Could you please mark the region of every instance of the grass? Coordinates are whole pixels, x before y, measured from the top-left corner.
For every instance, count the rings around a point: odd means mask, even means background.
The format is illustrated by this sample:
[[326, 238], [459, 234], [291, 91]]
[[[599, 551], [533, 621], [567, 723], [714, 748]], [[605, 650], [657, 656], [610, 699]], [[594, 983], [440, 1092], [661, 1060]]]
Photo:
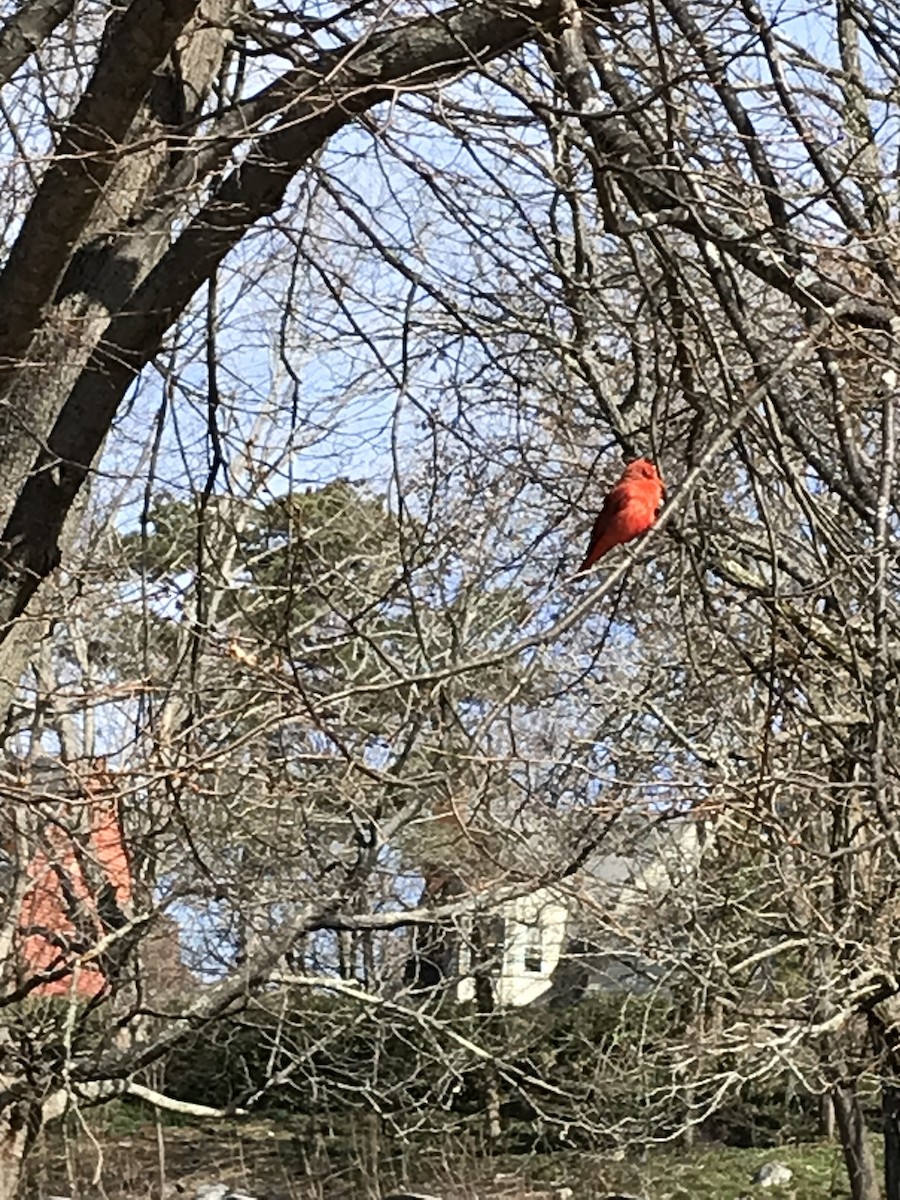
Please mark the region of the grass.
[[[42, 1200], [51, 1195], [73, 1196], [80, 1200], [158, 1200], [160, 1181], [183, 1183], [188, 1199], [199, 1183], [221, 1180], [242, 1191], [279, 1200], [372, 1200], [395, 1186], [407, 1186], [454, 1200], [519, 1200], [530, 1193], [534, 1200], [551, 1200], [554, 1187], [571, 1186], [577, 1200], [596, 1200], [616, 1191], [655, 1200], [846, 1200], [849, 1194], [842, 1157], [837, 1144], [820, 1142], [764, 1150], [705, 1145], [687, 1152], [671, 1148], [650, 1152], [644, 1161], [615, 1161], [608, 1155], [571, 1152], [533, 1156], [484, 1158], [450, 1145], [417, 1146], [398, 1162], [395, 1143], [374, 1147], [363, 1130], [349, 1136], [338, 1161], [327, 1153], [311, 1154], [312, 1148], [291, 1131], [289, 1122], [277, 1125], [261, 1120], [163, 1129], [163, 1163], [154, 1125], [130, 1128], [130, 1114], [122, 1113], [88, 1138], [82, 1132], [46, 1139], [34, 1159], [24, 1200]], [[763, 1189], [750, 1183], [757, 1168], [768, 1161], [781, 1161], [795, 1173], [787, 1186]]]
[[[717, 1146], [701, 1147], [689, 1153], [667, 1152], [650, 1156], [645, 1164], [616, 1164], [622, 1168], [611, 1180], [616, 1188], [637, 1195], [646, 1195], [649, 1200], [738, 1200], [742, 1197], [768, 1197], [772, 1200], [838, 1200], [850, 1196], [841, 1152], [834, 1143], [814, 1143], [769, 1150], [745, 1149]], [[750, 1183], [759, 1166], [772, 1161], [782, 1162], [793, 1171], [793, 1179], [786, 1186], [763, 1189]]]
[[[498, 1168], [506, 1180], [518, 1175], [523, 1189], [551, 1189], [565, 1185], [571, 1187], [577, 1200], [597, 1200], [611, 1193], [621, 1192], [653, 1200], [844, 1200], [850, 1195], [842, 1154], [836, 1143], [819, 1142], [768, 1149], [741, 1149], [717, 1145], [702, 1145], [688, 1152], [669, 1148], [649, 1153], [645, 1161], [612, 1161], [606, 1155], [556, 1154], [517, 1160], [505, 1157]], [[443, 1196], [487, 1200], [495, 1194], [470, 1178], [469, 1189], [458, 1189], [462, 1172], [453, 1172], [457, 1188], [450, 1190], [451, 1179], [437, 1172], [414, 1179], [417, 1186]], [[762, 1188], [750, 1182], [760, 1166], [777, 1160], [792, 1169], [793, 1179], [783, 1187]], [[507, 1200], [515, 1200], [515, 1190], [495, 1193]]]

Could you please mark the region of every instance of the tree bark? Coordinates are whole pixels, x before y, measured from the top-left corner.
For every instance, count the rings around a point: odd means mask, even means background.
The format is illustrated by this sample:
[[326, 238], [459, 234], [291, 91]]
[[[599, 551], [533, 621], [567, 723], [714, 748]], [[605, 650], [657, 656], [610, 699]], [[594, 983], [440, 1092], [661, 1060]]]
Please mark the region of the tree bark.
[[21, 366], [43, 308], [50, 301], [87, 224], [121, 154], [127, 134], [154, 79], [154, 72], [161, 66], [196, 10], [199, 0], [134, 0], [119, 22], [100, 57], [93, 76], [62, 137], [56, 157], [48, 168], [0, 275], [0, 332], [4, 352], [0, 364], [0, 384]]
[[851, 1200], [881, 1200], [877, 1169], [868, 1137], [859, 1098], [852, 1082], [836, 1083], [832, 1088], [831, 1094], [851, 1191]]
[[4, 85], [58, 25], [62, 23], [74, 7], [74, 0], [26, 0], [0, 30], [0, 86]]
[[14, 1200], [19, 1191], [28, 1148], [33, 1138], [29, 1136], [28, 1116], [24, 1105], [16, 1105], [0, 1114], [0, 1200]]
[[[172, 6], [157, 5], [157, 13], [167, 12], [170, 25], [164, 33], [178, 59], [177, 72], [171, 58], [150, 75], [122, 145], [109, 150], [105, 166], [110, 172], [102, 191], [97, 192], [97, 171], [92, 172], [82, 197], [85, 206], [80, 218], [67, 225], [54, 262], [48, 261], [44, 292], [65, 268], [52, 304], [45, 306], [42, 323], [34, 327], [27, 360], [6, 374], [7, 395], [0, 418], [0, 458], [6, 462], [0, 494], [0, 512], [9, 515], [48, 430], [85, 367], [109, 321], [135, 285], [170, 244], [165, 228], [159, 225], [149, 237], [137, 238], [131, 225], [167, 170], [172, 154], [172, 138], [182, 119], [192, 119], [218, 73], [230, 38], [229, 15], [241, 7], [242, 0], [201, 0], [189, 7], [197, 10], [173, 42]], [[7, 712], [33, 642], [33, 631], [19, 620], [0, 629], [2, 648], [0, 679], [0, 712]], [[141, 36], [135, 29], [135, 15], [147, 18], [154, 10], [146, 5], [123, 13], [105, 33], [104, 56], [121, 57], [130, 37]], [[37, 199], [52, 207], [66, 204], [65, 179], [51, 167], [42, 180]], [[70, 510], [55, 550], [50, 546], [42, 561], [45, 575], [61, 557], [78, 522], [81, 499]], [[21, 559], [8, 544], [0, 549], [0, 577], [14, 575]], [[29, 254], [24, 226], [15, 245], [24, 261]], [[61, 5], [40, 7], [45, 20]], [[0, 31], [0, 69], [1, 65], [6, 29]], [[152, 58], [158, 58], [162, 48], [156, 36]], [[118, 120], [121, 126], [128, 118], [120, 104]], [[104, 77], [99, 65], [93, 83]], [[98, 113], [98, 96], [89, 97]], [[117, 252], [115, 239], [121, 235], [123, 243]]]
[[820, 1136], [832, 1142], [835, 1136], [835, 1114], [833, 1098], [831, 1093], [825, 1093], [820, 1097], [819, 1112], [819, 1122]]
[[[64, 1092], [58, 1091], [42, 1102], [32, 1094], [26, 1095], [0, 1108], [0, 1200], [16, 1200], [20, 1190], [26, 1159], [46, 1120], [60, 1116], [65, 1109], [67, 1101]], [[10, 1080], [0, 1075], [0, 1098]]]
[[900, 1088], [893, 1082], [883, 1081], [881, 1091], [884, 1151], [885, 1200], [900, 1200]]
[[900, 1040], [895, 1030], [897, 1010], [896, 997], [890, 997], [881, 1004], [871, 1006], [867, 1013], [869, 1029], [873, 1045], [879, 1056], [879, 1070], [881, 1082], [881, 1107], [884, 1156], [884, 1176], [886, 1200], [900, 1200]]

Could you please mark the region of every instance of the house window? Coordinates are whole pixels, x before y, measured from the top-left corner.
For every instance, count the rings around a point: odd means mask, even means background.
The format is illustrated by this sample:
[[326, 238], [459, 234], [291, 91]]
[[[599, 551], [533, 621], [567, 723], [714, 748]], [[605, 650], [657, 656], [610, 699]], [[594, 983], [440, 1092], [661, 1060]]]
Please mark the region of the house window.
[[542, 969], [542, 931], [540, 926], [530, 926], [527, 931], [524, 958], [524, 970], [529, 973], [540, 973]]

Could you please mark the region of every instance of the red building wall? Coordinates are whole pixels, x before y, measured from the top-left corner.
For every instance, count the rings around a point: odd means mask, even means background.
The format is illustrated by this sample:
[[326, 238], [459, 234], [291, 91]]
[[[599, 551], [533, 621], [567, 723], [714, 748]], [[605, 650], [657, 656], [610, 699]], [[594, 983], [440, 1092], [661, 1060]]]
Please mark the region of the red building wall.
[[[70, 820], [45, 821], [41, 848], [35, 851], [27, 867], [28, 884], [20, 909], [18, 953], [23, 982], [36, 973], [48, 976], [30, 994], [96, 996], [108, 984], [100, 964], [90, 952], [110, 930], [107, 910], [113, 900], [119, 924], [128, 914], [132, 897], [132, 877], [121, 828], [118, 799], [112, 776], [98, 763], [81, 795], [57, 806]], [[106, 903], [97, 904], [104, 891]], [[77, 834], [70, 831], [76, 826], [82, 831]]]

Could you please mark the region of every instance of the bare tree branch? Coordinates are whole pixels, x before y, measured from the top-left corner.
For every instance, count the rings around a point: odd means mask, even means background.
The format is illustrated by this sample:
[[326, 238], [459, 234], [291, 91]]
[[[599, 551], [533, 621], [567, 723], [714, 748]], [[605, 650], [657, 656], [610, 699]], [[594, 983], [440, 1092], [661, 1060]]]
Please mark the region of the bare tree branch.
[[74, 0], [25, 0], [14, 15], [10, 17], [0, 30], [0, 87], [6, 84], [28, 57], [37, 50], [58, 25], [62, 23], [74, 7]]

